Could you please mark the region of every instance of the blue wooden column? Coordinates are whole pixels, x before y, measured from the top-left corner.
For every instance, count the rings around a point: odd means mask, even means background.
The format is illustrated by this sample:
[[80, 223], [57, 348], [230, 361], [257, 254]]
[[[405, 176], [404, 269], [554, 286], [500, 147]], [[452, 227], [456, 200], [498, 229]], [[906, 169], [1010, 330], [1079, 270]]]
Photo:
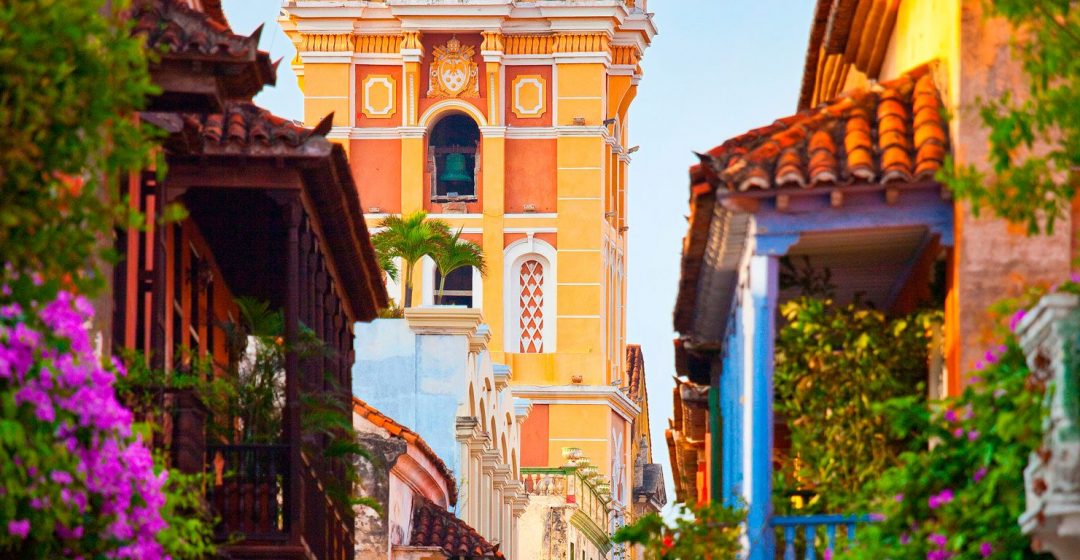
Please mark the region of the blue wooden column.
[[744, 373], [745, 407], [744, 411], [746, 452], [744, 459], [745, 492], [748, 507], [747, 534], [749, 549], [748, 560], [773, 560], [775, 556], [775, 539], [770, 523], [772, 504], [773, 395], [774, 343], [778, 290], [778, 257], [774, 255], [754, 255], [750, 258], [748, 296], [744, 310], [747, 329]]

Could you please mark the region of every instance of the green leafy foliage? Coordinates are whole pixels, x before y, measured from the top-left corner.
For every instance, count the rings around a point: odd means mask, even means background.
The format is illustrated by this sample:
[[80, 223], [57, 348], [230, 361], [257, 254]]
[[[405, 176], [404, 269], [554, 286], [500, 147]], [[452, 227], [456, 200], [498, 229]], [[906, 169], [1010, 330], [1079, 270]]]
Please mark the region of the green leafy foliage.
[[973, 165], [958, 167], [950, 163], [943, 173], [943, 179], [958, 197], [970, 200], [974, 211], [987, 206], [997, 215], [1013, 222], [1026, 224], [1030, 233], [1051, 232], [1057, 219], [1068, 215], [1076, 191], [1080, 158], [1080, 62], [1080, 6], [1071, 0], [994, 0], [988, 3], [992, 14], [1003, 17], [1017, 29], [1013, 47], [1027, 77], [1027, 95], [1007, 91], [999, 98], [982, 101], [979, 114], [989, 130], [991, 174], [980, 173]]
[[786, 419], [791, 435], [791, 447], [786, 466], [778, 471], [775, 485], [778, 511], [786, 511], [790, 495], [814, 496], [798, 513], [864, 513], [862, 496], [867, 482], [875, 478], [881, 471], [896, 464], [899, 454], [918, 441], [909, 431], [894, 430], [890, 421], [903, 406], [916, 406], [924, 400], [930, 330], [941, 318], [938, 312], [922, 312], [895, 319], [854, 303], [840, 307], [831, 300], [802, 297], [780, 306], [785, 323], [777, 336], [775, 370], [776, 412]]
[[415, 266], [423, 257], [432, 255], [439, 247], [439, 240], [449, 235], [450, 227], [442, 220], [427, 220], [427, 213], [422, 209], [407, 215], [393, 215], [385, 218], [378, 224], [382, 230], [373, 237], [372, 241], [381, 262], [391, 262], [395, 258], [401, 258], [404, 265], [404, 284], [406, 290], [404, 308], [412, 305], [413, 273]]
[[142, 41], [131, 36], [122, 15], [128, 2], [30, 0], [0, 4], [0, 131], [0, 222], [0, 253], [8, 267], [0, 272], [0, 280], [13, 283], [16, 277], [32, 273], [43, 280], [45, 295], [33, 294], [41, 300], [52, 296], [60, 286], [90, 295], [105, 285], [97, 267], [99, 259], [111, 257], [109, 238], [114, 224], [141, 225], [141, 216], [128, 210], [117, 189], [126, 172], [137, 170], [147, 163], [151, 152], [150, 132], [139, 124], [134, 114], [154, 90], [150, 80]]
[[460, 238], [463, 228], [459, 228], [456, 232], [447, 236], [442, 236], [437, 239], [437, 249], [431, 255], [441, 275], [437, 295], [436, 303], [441, 304], [445, 288], [446, 278], [453, 272], [461, 268], [468, 267], [476, 268], [482, 275], [486, 275], [486, 264], [482, 249], [475, 243]]
[[[166, 493], [166, 502], [160, 513], [168, 525], [158, 535], [158, 540], [172, 560], [198, 560], [215, 557], [217, 553], [217, 547], [214, 537], [214, 527], [217, 521], [211, 513], [211, 509], [204, 499], [203, 488], [207, 481], [208, 475], [190, 475], [174, 470], [169, 472], [164, 489]], [[162, 462], [160, 458], [156, 457], [158, 464]]]
[[740, 538], [742, 533], [741, 525], [745, 518], [745, 512], [740, 509], [730, 508], [718, 503], [710, 503], [691, 507], [680, 504], [672, 522], [667, 522], [658, 514], [645, 515], [632, 524], [620, 528], [613, 536], [614, 542], [640, 545], [645, 549], [645, 560], [698, 560], [704, 558], [715, 560], [736, 559], [741, 550]]
[[917, 435], [919, 445], [901, 454], [899, 464], [880, 473], [870, 490], [878, 496], [871, 508], [883, 515], [884, 521], [860, 529], [859, 546], [845, 554], [844, 558], [962, 560], [1044, 558], [1031, 551], [1029, 538], [1022, 535], [1017, 520], [1025, 507], [1023, 472], [1032, 451], [1041, 445], [1044, 389], [1039, 376], [1032, 376], [1014, 339], [988, 355], [984, 367], [960, 395], [930, 407], [912, 402], [899, 402], [893, 428]]
[[445, 285], [445, 277], [455, 270], [468, 266], [476, 267], [482, 274], [486, 274], [486, 264], [481, 247], [475, 243], [460, 238], [462, 231], [453, 232], [448, 223], [439, 219], [429, 219], [425, 211], [420, 210], [404, 216], [395, 215], [386, 217], [378, 225], [383, 230], [373, 236], [372, 241], [383, 269], [391, 278], [396, 279], [399, 274], [393, 260], [401, 257], [404, 267], [405, 302], [403, 308], [412, 306], [413, 272], [416, 264], [425, 256], [432, 257], [442, 275], [437, 298], [441, 300]]

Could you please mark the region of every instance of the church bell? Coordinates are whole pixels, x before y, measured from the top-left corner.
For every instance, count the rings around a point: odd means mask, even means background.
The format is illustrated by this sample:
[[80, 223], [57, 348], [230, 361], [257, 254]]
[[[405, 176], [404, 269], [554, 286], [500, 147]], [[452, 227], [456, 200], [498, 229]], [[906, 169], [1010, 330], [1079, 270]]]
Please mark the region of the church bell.
[[467, 168], [467, 160], [465, 154], [459, 153], [449, 153], [445, 159], [445, 169], [439, 176], [439, 181], [452, 182], [469, 182], [473, 181], [473, 177]]

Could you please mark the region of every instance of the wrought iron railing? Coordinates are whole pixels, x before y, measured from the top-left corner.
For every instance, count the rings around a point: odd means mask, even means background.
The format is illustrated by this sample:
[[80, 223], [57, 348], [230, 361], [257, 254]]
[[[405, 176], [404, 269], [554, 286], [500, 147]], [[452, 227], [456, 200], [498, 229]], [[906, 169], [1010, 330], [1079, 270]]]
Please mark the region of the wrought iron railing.
[[207, 445], [207, 468], [213, 478], [208, 497], [220, 520], [218, 531], [226, 536], [235, 536], [254, 541], [284, 541], [289, 538], [290, 522], [287, 514], [289, 503], [289, 446], [280, 444], [244, 444], [240, 445]]
[[807, 516], [777, 516], [772, 518], [771, 525], [777, 529], [779, 546], [783, 553], [782, 560], [795, 560], [801, 556], [805, 560], [816, 560], [818, 556], [818, 546], [822, 543], [821, 558], [831, 558], [839, 543], [849, 548], [855, 541], [857, 525], [876, 521], [875, 515], [809, 515]]

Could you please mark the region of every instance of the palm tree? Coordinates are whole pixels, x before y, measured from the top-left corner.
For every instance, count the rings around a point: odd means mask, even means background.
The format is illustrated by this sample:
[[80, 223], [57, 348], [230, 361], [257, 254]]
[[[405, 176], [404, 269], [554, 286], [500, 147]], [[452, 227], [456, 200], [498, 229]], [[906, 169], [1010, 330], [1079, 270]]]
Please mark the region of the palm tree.
[[378, 225], [383, 230], [373, 236], [372, 241], [382, 263], [391, 262], [393, 258], [401, 258], [404, 264], [405, 307], [412, 306], [413, 270], [416, 263], [425, 256], [431, 256], [440, 249], [440, 240], [450, 237], [450, 227], [442, 220], [426, 220], [428, 214], [421, 209], [410, 214], [402, 216], [396, 215], [386, 217]]
[[463, 267], [473, 267], [480, 271], [481, 275], [486, 275], [486, 264], [482, 250], [480, 246], [470, 241], [460, 239], [462, 228], [453, 234], [445, 236], [439, 240], [439, 249], [430, 255], [435, 262], [441, 275], [436, 300], [436, 304], [441, 304], [445, 287], [446, 278], [452, 272]]

